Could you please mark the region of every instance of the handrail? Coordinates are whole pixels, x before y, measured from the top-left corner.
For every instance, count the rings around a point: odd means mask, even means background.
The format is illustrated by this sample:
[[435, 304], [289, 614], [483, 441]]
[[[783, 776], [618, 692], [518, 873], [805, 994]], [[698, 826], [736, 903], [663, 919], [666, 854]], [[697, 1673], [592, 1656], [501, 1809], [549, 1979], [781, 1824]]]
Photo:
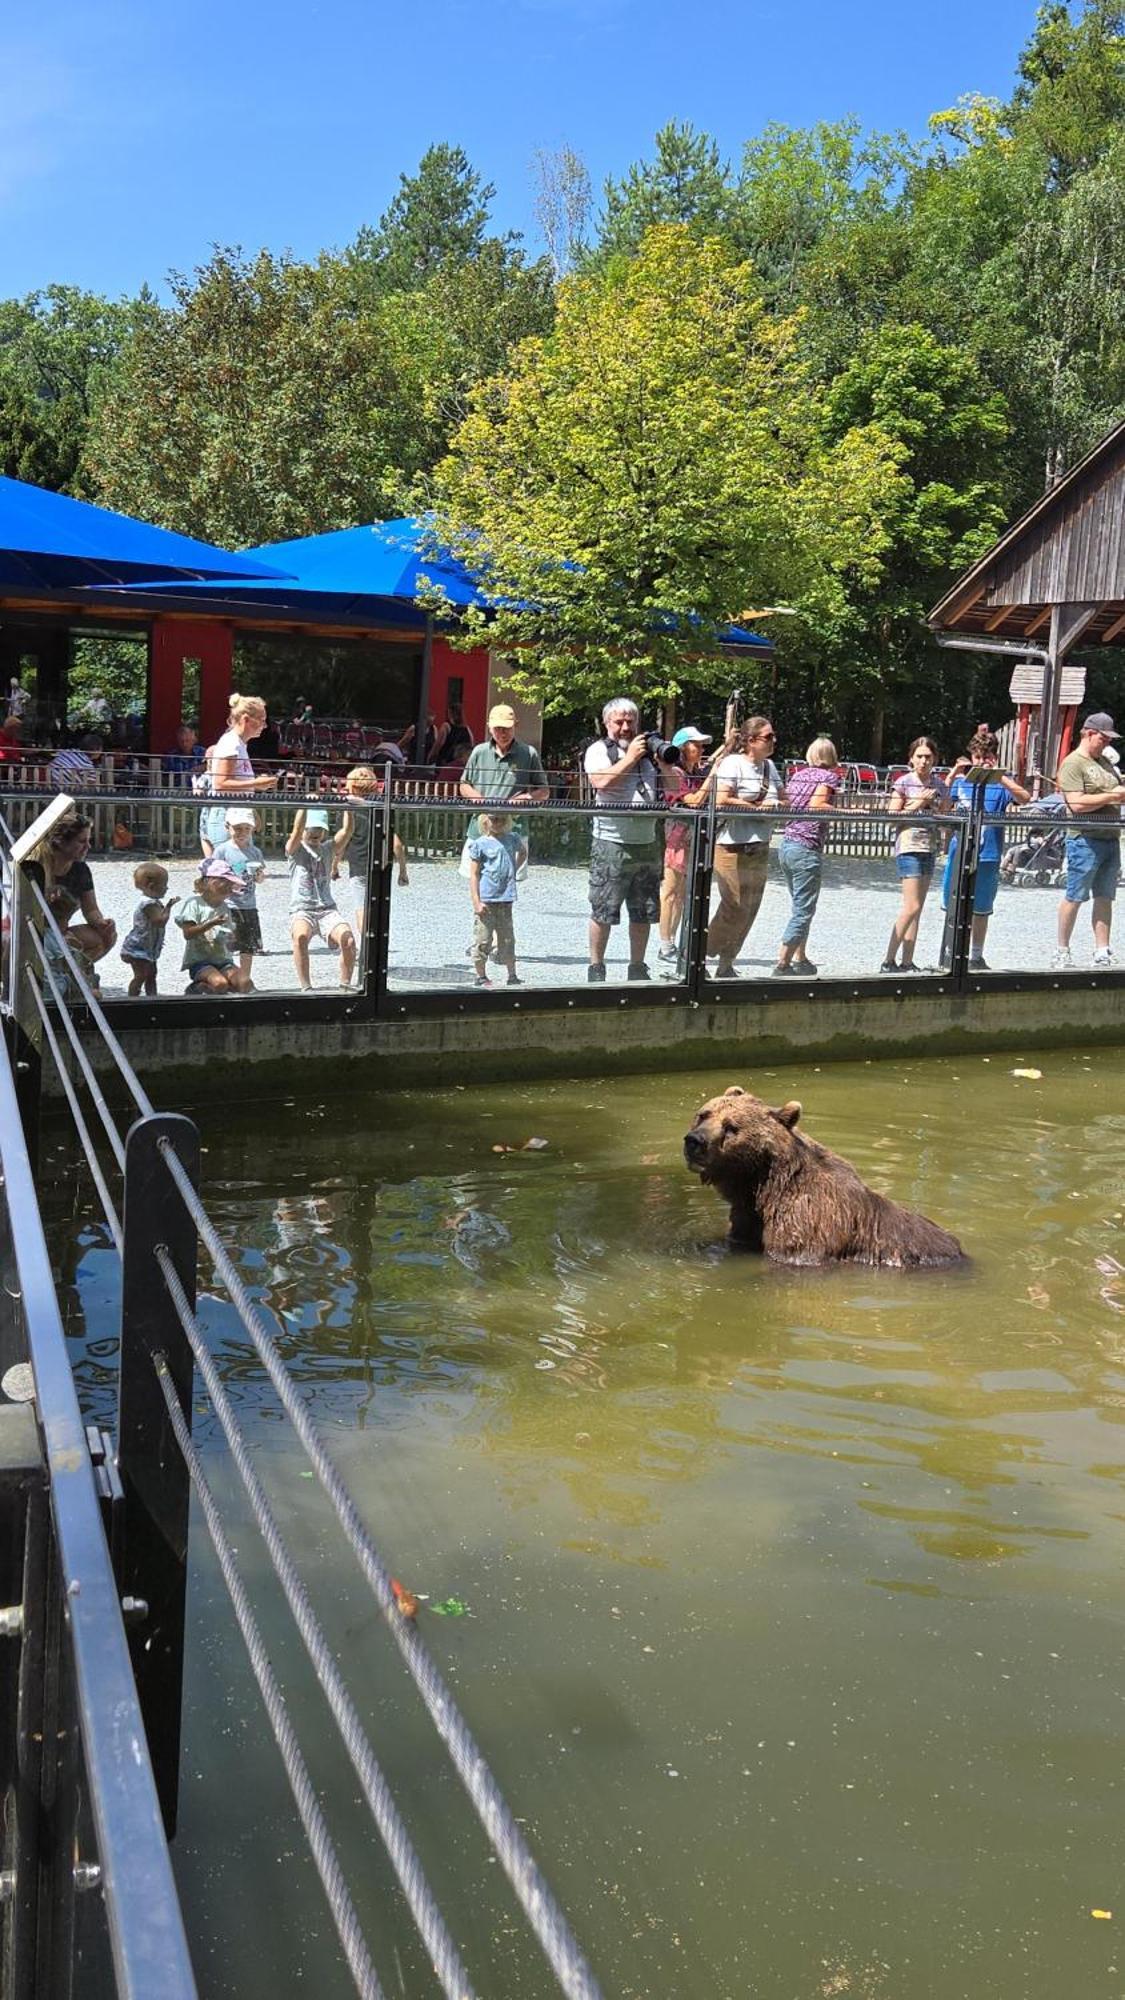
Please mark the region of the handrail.
[[66, 1623], [75, 1673], [80, 1727], [117, 1988], [124, 2000], [194, 2000], [196, 1988], [151, 1769], [122, 1616], [60, 1314], [29, 1156], [24, 1142], [10, 1057], [0, 1050], [0, 1154], [41, 1429], [50, 1481], [50, 1504], [67, 1607]]

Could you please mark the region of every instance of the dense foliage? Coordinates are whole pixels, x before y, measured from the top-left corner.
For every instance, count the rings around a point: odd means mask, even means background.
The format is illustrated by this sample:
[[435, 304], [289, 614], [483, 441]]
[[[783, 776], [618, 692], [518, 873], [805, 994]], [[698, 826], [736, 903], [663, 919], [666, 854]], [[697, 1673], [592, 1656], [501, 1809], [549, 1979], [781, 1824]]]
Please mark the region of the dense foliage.
[[711, 689], [722, 677], [711, 634], [728, 617], [772, 603], [797, 611], [771, 627], [779, 654], [757, 690], [794, 729], [827, 725], [856, 751], [929, 728], [957, 731], [1002, 707], [1003, 670], [939, 659], [925, 634], [924, 611], [1009, 519], [1125, 413], [1125, 8], [1108, 0], [1053, 0], [1038, 11], [1007, 103], [970, 96], [935, 114], [925, 141], [863, 132], [849, 119], [800, 131], [768, 126], [728, 161], [710, 136], [677, 122], [657, 134], [652, 154], [608, 180], [596, 214], [584, 165], [571, 151], [537, 155], [538, 212], [548, 254], [538, 260], [490, 224], [494, 193], [456, 145], [432, 146], [374, 224], [312, 264], [224, 249], [157, 299], [112, 302], [58, 286], [0, 305], [0, 471], [113, 503], [169, 525], [243, 545], [437, 504], [443, 527], [487, 564], [503, 606], [496, 635], [555, 709], [584, 709], [607, 684]]

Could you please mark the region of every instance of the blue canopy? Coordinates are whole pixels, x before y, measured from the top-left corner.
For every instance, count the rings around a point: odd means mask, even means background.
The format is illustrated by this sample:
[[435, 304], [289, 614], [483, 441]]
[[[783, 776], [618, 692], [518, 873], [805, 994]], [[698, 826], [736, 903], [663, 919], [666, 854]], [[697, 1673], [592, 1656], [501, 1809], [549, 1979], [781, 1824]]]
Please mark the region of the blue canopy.
[[268, 578], [282, 584], [284, 571], [196, 540], [26, 482], [0, 476], [0, 587], [58, 590], [92, 585], [127, 584], [140, 580]]
[[[416, 602], [423, 578], [441, 586], [451, 606], [489, 605], [473, 574], [447, 551], [422, 554], [431, 534], [429, 519], [407, 517], [260, 546], [247, 552], [248, 559], [276, 564], [287, 572], [289, 581], [272, 585], [237, 582], [229, 587], [211, 583], [193, 587], [213, 600], [220, 596], [247, 616], [258, 606], [264, 612], [288, 608], [305, 618], [329, 621], [335, 616], [423, 629], [424, 622]], [[718, 633], [722, 645], [770, 651], [770, 641], [733, 624]]]

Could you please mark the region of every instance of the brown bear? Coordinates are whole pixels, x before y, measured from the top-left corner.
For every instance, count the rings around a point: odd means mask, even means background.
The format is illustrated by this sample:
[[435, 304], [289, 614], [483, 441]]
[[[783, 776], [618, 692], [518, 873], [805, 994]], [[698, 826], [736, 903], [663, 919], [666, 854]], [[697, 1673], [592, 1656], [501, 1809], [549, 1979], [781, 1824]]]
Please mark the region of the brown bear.
[[871, 1190], [847, 1161], [796, 1131], [802, 1105], [794, 1101], [775, 1109], [735, 1085], [702, 1106], [683, 1142], [686, 1164], [730, 1203], [730, 1242], [733, 1247], [761, 1252], [777, 1261], [808, 1266], [843, 1260], [895, 1267], [948, 1265], [965, 1260], [961, 1245], [949, 1231]]

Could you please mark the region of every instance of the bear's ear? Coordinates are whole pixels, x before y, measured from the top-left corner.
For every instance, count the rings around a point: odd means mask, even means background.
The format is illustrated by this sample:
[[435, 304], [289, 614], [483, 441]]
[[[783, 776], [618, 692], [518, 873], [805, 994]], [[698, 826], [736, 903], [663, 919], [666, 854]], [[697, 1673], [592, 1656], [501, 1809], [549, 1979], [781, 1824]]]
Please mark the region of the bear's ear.
[[741, 1096], [746, 1094], [743, 1088], [735, 1083], [727, 1087], [723, 1095], [727, 1097], [734, 1096]]
[[795, 1128], [801, 1116], [802, 1107], [799, 1101], [792, 1100], [778, 1108], [771, 1108], [770, 1115], [782, 1125], [791, 1131]]

